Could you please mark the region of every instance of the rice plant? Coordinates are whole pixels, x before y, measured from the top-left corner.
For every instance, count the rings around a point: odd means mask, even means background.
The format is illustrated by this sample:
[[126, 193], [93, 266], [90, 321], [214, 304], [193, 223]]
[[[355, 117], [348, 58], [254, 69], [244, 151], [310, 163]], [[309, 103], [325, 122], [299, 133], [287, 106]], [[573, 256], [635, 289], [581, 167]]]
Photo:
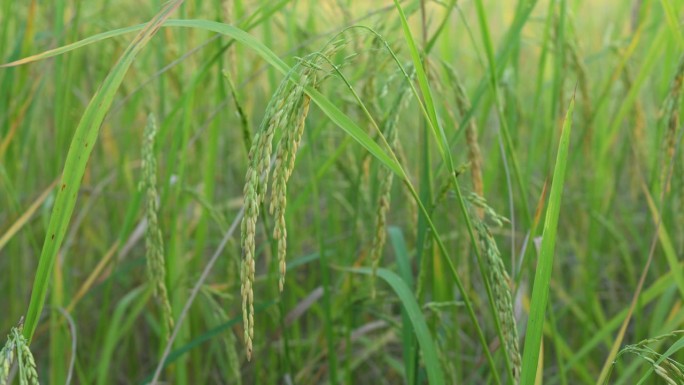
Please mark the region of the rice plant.
[[684, 67], [684, 3], [676, 1], [456, 0], [319, 1], [253, 0], [79, 2], [60, 0], [48, 3], [0, 0], [0, 291], [0, 329], [9, 337], [0, 351], [0, 384], [203, 384], [582, 384], [683, 383], [684, 183], [681, 116]]

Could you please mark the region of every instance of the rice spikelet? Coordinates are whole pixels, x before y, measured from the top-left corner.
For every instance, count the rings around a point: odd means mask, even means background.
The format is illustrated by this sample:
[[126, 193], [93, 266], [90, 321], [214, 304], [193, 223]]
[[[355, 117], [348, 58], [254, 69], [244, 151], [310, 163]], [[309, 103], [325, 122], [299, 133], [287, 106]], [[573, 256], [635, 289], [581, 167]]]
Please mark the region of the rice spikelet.
[[7, 342], [0, 352], [0, 385], [7, 385], [9, 380], [10, 370], [13, 362], [16, 357], [18, 367], [19, 381], [21, 385], [39, 385], [38, 377], [35, 360], [28, 346], [28, 342], [22, 333], [22, 326], [12, 328], [7, 338]]
[[288, 101], [284, 107], [288, 114], [284, 120], [283, 130], [285, 130], [278, 144], [274, 169], [269, 213], [275, 217], [273, 236], [277, 241], [277, 250], [279, 270], [279, 289], [282, 293], [284, 288], [286, 269], [287, 233], [285, 217], [287, 202], [287, 183], [294, 169], [297, 153], [303, 134], [306, 118], [308, 114], [311, 100], [304, 90], [304, 86], [317, 87], [320, 80], [317, 73], [328, 58], [334, 55], [344, 42], [344, 41], [330, 43], [322, 52], [312, 54], [300, 61], [298, 66], [301, 70], [298, 84], [290, 93]]
[[[684, 330], [677, 330], [669, 333], [654, 337], [645, 339], [635, 344], [626, 346], [618, 352], [611, 368], [614, 367], [620, 357], [628, 353], [633, 354], [637, 356], [650, 364], [657, 376], [663, 379], [667, 384], [680, 384], [684, 383], [684, 365], [676, 361], [669, 356], [664, 356], [648, 346], [653, 343], [660, 342], [672, 338], [681, 338]], [[607, 383], [610, 378], [610, 371], [604, 382]]]
[[[483, 251], [489, 272], [488, 277], [493, 290], [498, 317], [501, 323], [502, 333], [504, 337], [503, 345], [511, 363], [515, 384], [519, 384], [521, 371], [521, 359], [518, 338], [517, 324], [515, 319], [511, 288], [511, 280], [506, 270], [497, 244], [484, 220], [474, 219], [474, 225], [480, 241], [481, 250]], [[469, 200], [475, 207], [479, 207], [496, 225], [500, 226], [507, 220], [488, 206], [484, 198], [470, 193]]]
[[154, 293], [162, 307], [163, 318], [166, 323], [165, 338], [168, 339], [174, 326], [172, 311], [165, 282], [166, 274], [163, 237], [158, 221], [159, 203], [157, 189], [157, 165], [154, 150], [157, 127], [154, 116], [150, 113], [144, 132], [142, 155], [142, 166], [143, 178], [139, 187], [144, 191], [146, 199], [146, 216], [147, 224], [145, 240], [147, 268], [147, 275], [154, 289]]
[[20, 385], [37, 385], [39, 384], [35, 360], [28, 346], [28, 342], [18, 328], [14, 328], [13, 331], [15, 338], [19, 368]]
[[[256, 226], [261, 203], [264, 203], [267, 187], [270, 181], [272, 185], [271, 198], [269, 212], [275, 216], [274, 236], [278, 242], [279, 288], [283, 291], [286, 265], [286, 242], [287, 238], [285, 218], [287, 182], [293, 171], [297, 152], [303, 133], [305, 120], [309, 110], [310, 98], [304, 91], [306, 86], [315, 87], [318, 81], [315, 72], [320, 69], [317, 58], [331, 56], [342, 46], [336, 42], [331, 44], [320, 54], [313, 54], [302, 60], [281, 83], [271, 99], [263, 121], [253, 140], [249, 155], [249, 161], [245, 184], [243, 191], [245, 212], [241, 224], [241, 245], [243, 256], [241, 270], [241, 287], [244, 334], [247, 358], [251, 359], [253, 349], [254, 327], [254, 299], [253, 289], [255, 274], [255, 248]], [[273, 141], [276, 131], [283, 131], [277, 147], [272, 180], [269, 179]], [[298, 78], [296, 84], [289, 80], [290, 76]]]
[[287, 102], [288, 92], [290, 88], [289, 80], [285, 79], [276, 91], [268, 105], [264, 119], [256, 134], [249, 152], [249, 162], [243, 190], [245, 211], [241, 224], [241, 246], [243, 257], [240, 271], [241, 275], [241, 289], [244, 330], [244, 336], [247, 358], [251, 359], [253, 344], [253, 315], [254, 311], [253, 304], [253, 286], [255, 274], [255, 262], [254, 258], [255, 248], [256, 225], [259, 212], [259, 206], [263, 202], [266, 183], [270, 166], [273, 136], [280, 124], [286, 111], [283, 110]]
[[[297, 87], [293, 99], [299, 103], [293, 107], [294, 112], [291, 116], [286, 127], [293, 127], [285, 132], [278, 146], [275, 163], [269, 213], [276, 216], [273, 236], [278, 242], [279, 290], [283, 292], [286, 269], [287, 232], [285, 218], [287, 183], [293, 171], [297, 152], [303, 133], [306, 118], [308, 114], [310, 103], [310, 97], [304, 93], [302, 87]], [[312, 79], [310, 71], [306, 71], [300, 80], [305, 85]]]
[[10, 371], [14, 358], [14, 338], [13, 334], [10, 334], [5, 345], [0, 352], [0, 385], [6, 385], [9, 379]]

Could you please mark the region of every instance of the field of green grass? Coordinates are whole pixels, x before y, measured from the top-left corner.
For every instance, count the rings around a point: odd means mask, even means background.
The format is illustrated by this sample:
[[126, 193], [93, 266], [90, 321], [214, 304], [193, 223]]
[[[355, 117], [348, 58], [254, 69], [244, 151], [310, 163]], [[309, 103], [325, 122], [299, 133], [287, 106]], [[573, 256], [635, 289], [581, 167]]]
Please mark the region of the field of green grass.
[[0, 337], [0, 384], [433, 384], [684, 384], [684, 183], [683, 125], [680, 119], [684, 81], [684, 2], [677, 0], [332, 0], [72, 1], [0, 0]]

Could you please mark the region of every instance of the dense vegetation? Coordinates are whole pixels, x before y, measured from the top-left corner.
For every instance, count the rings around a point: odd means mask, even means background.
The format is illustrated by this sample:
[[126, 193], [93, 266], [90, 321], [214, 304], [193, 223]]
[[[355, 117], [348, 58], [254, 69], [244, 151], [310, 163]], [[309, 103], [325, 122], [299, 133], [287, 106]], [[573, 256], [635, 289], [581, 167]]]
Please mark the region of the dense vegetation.
[[676, 0], [362, 1], [257, 0], [50, 2], [0, 0], [0, 143], [0, 331], [8, 337], [0, 354], [0, 382], [59, 384], [171, 383], [284, 384], [583, 384], [684, 383], [682, 324], [684, 320], [684, 183], [681, 111], [684, 74], [684, 3]]

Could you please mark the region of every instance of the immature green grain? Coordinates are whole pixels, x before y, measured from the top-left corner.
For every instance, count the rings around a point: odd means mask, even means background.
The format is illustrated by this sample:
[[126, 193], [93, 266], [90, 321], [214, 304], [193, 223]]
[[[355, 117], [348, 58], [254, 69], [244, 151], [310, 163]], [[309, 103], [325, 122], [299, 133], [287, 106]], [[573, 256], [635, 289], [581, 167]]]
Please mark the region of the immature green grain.
[[662, 378], [668, 385], [678, 385], [678, 384], [674, 379], [670, 377], [668, 371], [666, 370], [660, 365], [655, 364], [654, 366], [654, 370], [656, 374]]
[[[659, 353], [648, 346], [654, 343], [661, 342], [667, 339], [680, 337], [684, 332], [684, 330], [677, 330], [672, 332], [654, 337], [645, 339], [635, 344], [625, 346], [616, 356], [613, 366], [614, 367], [619, 357], [628, 353], [633, 354], [639, 357], [650, 364], [656, 374], [668, 384], [684, 384], [684, 365], [668, 357], [664, 357]], [[604, 384], [609, 382], [610, 374], [605, 379]]]
[[380, 263], [383, 249], [386, 241], [386, 217], [390, 207], [390, 198], [393, 179], [393, 173], [388, 170], [379, 171], [379, 173], [384, 173], [384, 176], [381, 176], [380, 188], [376, 214], [374, 235], [369, 256], [372, 264], [372, 278], [373, 282], [372, 287], [372, 297], [375, 298], [375, 279], [378, 267]]
[[[310, 106], [310, 98], [304, 91], [304, 86], [316, 87], [316, 77], [314, 71], [319, 68], [317, 61], [309, 62], [305, 60], [322, 56], [330, 56], [341, 46], [333, 43], [323, 54], [310, 56], [298, 64], [281, 84], [272, 97], [261, 125], [255, 136], [249, 154], [249, 161], [245, 184], [243, 191], [245, 212], [241, 225], [241, 246], [243, 254], [241, 273], [241, 282], [242, 308], [247, 359], [251, 359], [253, 349], [254, 327], [254, 306], [253, 289], [255, 274], [255, 248], [256, 226], [260, 205], [264, 202], [269, 179], [273, 141], [276, 132], [283, 131], [277, 147], [272, 182], [270, 212], [275, 215], [274, 236], [278, 243], [278, 259], [280, 275], [279, 288], [283, 290], [286, 264], [286, 241], [287, 237], [285, 220], [286, 198], [286, 185], [295, 165], [296, 153], [303, 134], [304, 124]], [[288, 78], [291, 76], [297, 79], [296, 85]]]
[[5, 345], [0, 352], [0, 385], [4, 385], [8, 384], [10, 371], [14, 358], [17, 358], [19, 381], [21, 385], [38, 385], [39, 383], [35, 360], [29, 348], [27, 339], [23, 336], [21, 326], [12, 328], [8, 337]]
[[[293, 108], [294, 112], [290, 114], [290, 118], [287, 124], [287, 130], [284, 134], [278, 146], [274, 170], [271, 201], [269, 210], [271, 214], [275, 216], [275, 222], [273, 236], [277, 241], [279, 273], [279, 290], [283, 292], [286, 269], [287, 232], [285, 218], [287, 183], [293, 171], [297, 152], [302, 136], [310, 104], [310, 97], [303, 92], [303, 87], [297, 87], [291, 99], [298, 102]], [[311, 71], [305, 70], [300, 80], [302, 84], [313, 83]]]
[[143, 177], [139, 187], [144, 191], [146, 199], [146, 216], [147, 224], [145, 240], [148, 278], [153, 286], [155, 295], [161, 304], [163, 316], [166, 326], [166, 339], [168, 339], [174, 324], [171, 307], [165, 282], [166, 274], [163, 239], [158, 220], [159, 204], [157, 189], [157, 165], [154, 150], [157, 128], [154, 116], [150, 113], [144, 132], [144, 137], [142, 151], [142, 167]]
[[301, 68], [298, 84], [289, 94], [287, 103], [284, 108], [288, 112], [283, 125], [284, 132], [278, 144], [275, 161], [269, 210], [270, 214], [275, 216], [275, 222], [273, 236], [277, 241], [277, 250], [279, 270], [279, 291], [284, 290], [286, 270], [287, 231], [286, 227], [285, 214], [287, 203], [287, 183], [294, 169], [298, 149], [301, 141], [310, 104], [310, 98], [304, 91], [304, 86], [317, 87], [321, 80], [317, 74], [328, 61], [343, 45], [346, 41], [338, 41], [330, 44], [320, 53], [314, 53], [300, 61], [298, 68]]
[[669, 373], [671, 373], [673, 377], [678, 379], [680, 383], [684, 382], [684, 373], [682, 372], [681, 365], [675, 361], [668, 359], [667, 359], [662, 362], [662, 364], [666, 369]]
[[253, 321], [253, 287], [255, 270], [254, 253], [255, 245], [256, 223], [259, 211], [258, 182], [259, 177], [255, 169], [249, 168], [247, 173], [244, 191], [244, 202], [245, 212], [241, 224], [241, 246], [243, 254], [241, 269], [241, 285], [242, 307], [244, 330], [244, 336], [248, 359], [251, 358], [252, 349], [253, 329], [252, 325]]
[[5, 385], [8, 383], [10, 372], [11, 367], [14, 357], [14, 348], [15, 344], [14, 339], [14, 335], [11, 333], [8, 337], [5, 345], [0, 352], [0, 385]]
[[249, 152], [249, 162], [243, 191], [245, 212], [241, 224], [241, 247], [243, 255], [241, 267], [241, 288], [244, 335], [247, 358], [251, 359], [253, 344], [254, 331], [253, 287], [255, 275], [255, 248], [256, 226], [259, 213], [259, 207], [264, 198], [270, 163], [273, 137], [276, 130], [280, 125], [283, 117], [288, 112], [283, 110], [287, 103], [288, 93], [290, 87], [287, 79], [281, 83], [271, 99], [267, 108], [265, 117], [256, 134]]
[[16, 335], [14, 339], [16, 343], [17, 354], [19, 365], [19, 377], [21, 385], [35, 385], [39, 384], [35, 360], [28, 346], [28, 343], [19, 328], [14, 328], [12, 332]]
[[659, 358], [661, 355], [656, 352], [649, 349], [642, 349], [640, 350], [631, 351], [647, 362], [650, 363], [655, 373], [669, 385], [681, 385], [684, 381], [684, 375], [682, 375], [682, 370], [678, 367], [682, 365], [669, 358], [666, 358], [660, 362], [658, 362]]
[[21, 346], [22, 361], [23, 360], [25, 366], [21, 372], [21, 377], [24, 381], [22, 382], [25, 384], [35, 385], [39, 384], [36, 364], [33, 356], [27, 344], [23, 343]]
[[480, 241], [480, 243], [486, 257], [489, 270], [489, 279], [492, 286], [496, 304], [496, 307], [501, 324], [502, 332], [505, 339], [504, 344], [506, 352], [509, 357], [512, 367], [515, 383], [519, 383], [521, 370], [521, 359], [519, 347], [517, 327], [515, 319], [510, 285], [511, 281], [506, 271], [499, 251], [495, 241], [491, 235], [487, 226], [484, 222], [475, 220], [475, 225]]
[[[482, 219], [474, 219], [474, 225], [479, 237], [481, 250], [485, 256], [489, 273], [488, 278], [492, 287], [496, 304], [496, 308], [504, 337], [503, 345], [511, 363], [515, 383], [519, 384], [522, 364], [519, 347], [517, 327], [514, 312], [511, 290], [511, 280], [506, 271], [500, 252], [487, 224]], [[506, 219], [498, 215], [492, 208], [487, 205], [485, 200], [475, 194], [471, 194], [468, 198], [471, 203], [482, 210], [493, 221], [500, 227]]]

